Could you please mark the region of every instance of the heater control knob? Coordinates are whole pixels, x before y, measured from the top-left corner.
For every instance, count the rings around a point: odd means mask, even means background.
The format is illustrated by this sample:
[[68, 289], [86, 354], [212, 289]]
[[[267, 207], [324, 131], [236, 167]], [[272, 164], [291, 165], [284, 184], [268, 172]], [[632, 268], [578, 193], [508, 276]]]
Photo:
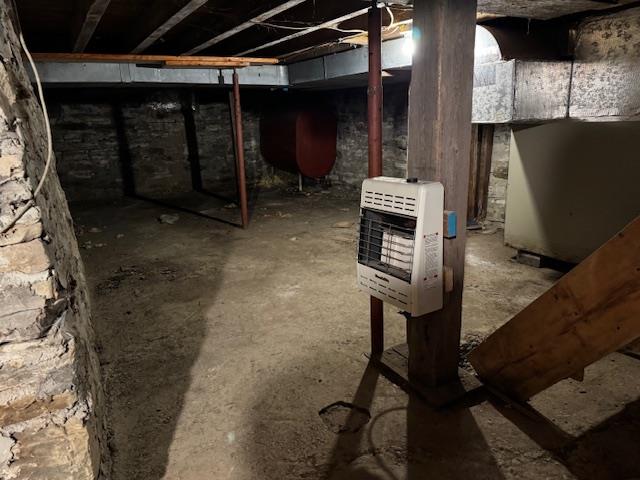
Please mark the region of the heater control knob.
[[418, 178], [416, 177], [409, 177], [411, 178], [407, 178], [407, 183], [418, 183]]

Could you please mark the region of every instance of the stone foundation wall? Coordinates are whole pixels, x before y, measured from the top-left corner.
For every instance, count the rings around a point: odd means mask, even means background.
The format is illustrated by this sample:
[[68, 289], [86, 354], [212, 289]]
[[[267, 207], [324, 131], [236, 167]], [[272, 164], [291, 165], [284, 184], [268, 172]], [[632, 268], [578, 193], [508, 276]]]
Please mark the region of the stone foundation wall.
[[[337, 160], [333, 170], [329, 177], [336, 184], [359, 188], [368, 173], [367, 96], [366, 88], [339, 90], [327, 95], [328, 101], [332, 103], [338, 116]], [[383, 102], [383, 175], [395, 177], [405, 177], [407, 166], [408, 102], [408, 85], [393, 85], [384, 87]]]
[[[90, 89], [82, 91], [51, 91], [49, 104], [60, 178], [69, 200], [115, 199], [123, 195], [123, 152], [133, 171], [136, 192], [143, 195], [158, 197], [175, 195], [191, 191], [190, 148], [198, 153], [204, 189], [220, 193], [235, 193], [235, 164], [227, 92], [207, 90], [139, 89], [125, 92], [112, 89]], [[260, 116], [265, 109], [308, 102], [313, 105], [320, 103], [335, 110], [338, 120], [337, 158], [335, 167], [329, 177], [334, 184], [358, 187], [367, 174], [367, 105], [366, 88], [324, 92], [292, 92], [288, 94], [251, 90], [244, 91], [242, 97], [245, 158], [248, 183], [253, 184], [268, 184], [291, 177], [265, 162], [260, 153]], [[407, 112], [407, 84], [385, 87], [383, 129], [383, 150], [385, 175], [406, 176]], [[195, 145], [189, 138], [191, 127], [195, 132]], [[189, 126], [189, 114], [194, 126]]]
[[[125, 91], [110, 89], [90, 89], [81, 91], [51, 91], [49, 104], [60, 177], [69, 201], [120, 198], [124, 193], [123, 160], [130, 162], [136, 193], [157, 198], [182, 194], [192, 190], [190, 149], [197, 152], [204, 190], [228, 195], [235, 195], [235, 158], [232, 140], [227, 92], [219, 90], [140, 89]], [[246, 90], [242, 95], [246, 170], [249, 184], [272, 184], [281, 180], [291, 181], [291, 177], [266, 163], [260, 152], [260, 117], [263, 111], [288, 105], [319, 104], [335, 110], [338, 121], [337, 154], [335, 166], [329, 177], [334, 185], [357, 189], [368, 174], [367, 105], [366, 88], [353, 88], [333, 91], [276, 93], [264, 91]], [[407, 146], [408, 84], [385, 85], [383, 112], [383, 173], [389, 176], [406, 177]], [[508, 126], [496, 125], [494, 151], [487, 220], [504, 223], [510, 132]]]
[[0, 238], [0, 479], [56, 480], [109, 478], [102, 412], [103, 405], [99, 366], [95, 353], [89, 306], [82, 265], [67, 205], [54, 165], [40, 194], [34, 200], [33, 193], [43, 171], [46, 154], [45, 127], [40, 107], [34, 95], [21, 59], [21, 50], [10, 18], [9, 3], [0, 0], [0, 168], [0, 225], [6, 225], [19, 209], [33, 198], [35, 204], [19, 222]]
[[506, 202], [510, 148], [511, 134], [511, 128], [509, 125], [499, 124], [495, 126], [489, 187], [487, 207], [487, 215], [486, 220], [504, 225], [505, 220]]
[[[226, 194], [235, 192], [235, 159], [231, 130], [229, 105], [226, 91], [211, 92], [168, 89], [139, 89], [124, 91], [112, 89], [90, 89], [82, 91], [50, 91], [50, 113], [61, 182], [70, 201], [115, 199], [123, 196], [126, 172], [122, 162], [129, 165], [133, 184], [137, 194], [158, 198], [179, 195], [193, 190], [190, 155], [196, 155], [200, 165], [203, 187], [213, 192]], [[262, 159], [260, 152], [259, 118], [263, 106], [256, 92], [243, 92], [243, 126], [247, 180], [251, 185], [271, 181], [276, 171]]]

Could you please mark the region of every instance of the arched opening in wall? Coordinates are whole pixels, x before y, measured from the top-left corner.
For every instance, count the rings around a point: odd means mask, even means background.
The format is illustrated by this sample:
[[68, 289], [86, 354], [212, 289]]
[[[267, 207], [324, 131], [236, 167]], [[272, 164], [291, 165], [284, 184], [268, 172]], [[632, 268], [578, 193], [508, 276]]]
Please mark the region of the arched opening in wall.
[[500, 47], [494, 35], [486, 28], [480, 25], [479, 24], [476, 29], [474, 60], [475, 65], [480, 65], [499, 61], [502, 59], [502, 55]]
[[[473, 123], [472, 132], [469, 179], [467, 222], [470, 229], [481, 228], [481, 223], [487, 219], [493, 151], [493, 145], [495, 130], [495, 126], [491, 124]], [[474, 88], [490, 87], [496, 83], [496, 63], [502, 60], [501, 49], [492, 33], [482, 26], [477, 26], [476, 31], [474, 61]]]

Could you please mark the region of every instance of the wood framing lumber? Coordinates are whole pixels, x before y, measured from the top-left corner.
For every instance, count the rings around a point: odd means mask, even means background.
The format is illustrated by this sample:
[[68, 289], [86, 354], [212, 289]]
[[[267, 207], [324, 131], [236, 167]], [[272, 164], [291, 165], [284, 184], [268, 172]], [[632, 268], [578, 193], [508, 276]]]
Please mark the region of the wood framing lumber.
[[169, 18], [161, 25], [158, 27], [144, 39], [132, 50], [131, 54], [139, 54], [145, 50], [181, 22], [205, 4], [209, 0], [191, 0], [183, 7]]
[[517, 400], [525, 400], [564, 379], [575, 375], [592, 363], [640, 338], [640, 216], [563, 277], [551, 288], [489, 337], [470, 354], [470, 361], [481, 379], [486, 383]]
[[439, 181], [445, 186], [445, 209], [457, 212], [457, 237], [444, 240], [444, 266], [452, 269], [453, 283], [451, 291], [445, 294], [443, 309], [424, 316], [407, 319], [407, 338], [409, 349], [409, 374], [411, 381], [433, 387], [457, 380], [461, 324], [466, 234], [466, 217], [468, 200], [474, 53], [476, 1], [432, 0], [414, 3], [414, 30], [415, 48], [409, 97], [408, 176], [424, 180]]
[[77, 53], [34, 53], [33, 57], [35, 61], [44, 62], [89, 63], [128, 63], [190, 67], [188, 66], [201, 67], [210, 67], [214, 68], [219, 66], [224, 67], [277, 64], [279, 59], [270, 58], [211, 56], [192, 56], [188, 57], [180, 56], [147, 55], [127, 54], [99, 54]]
[[94, 33], [109, 5], [112, 0], [93, 0], [87, 4], [87, 9], [82, 19], [80, 26], [74, 45], [73, 52], [83, 52], [93, 36]]

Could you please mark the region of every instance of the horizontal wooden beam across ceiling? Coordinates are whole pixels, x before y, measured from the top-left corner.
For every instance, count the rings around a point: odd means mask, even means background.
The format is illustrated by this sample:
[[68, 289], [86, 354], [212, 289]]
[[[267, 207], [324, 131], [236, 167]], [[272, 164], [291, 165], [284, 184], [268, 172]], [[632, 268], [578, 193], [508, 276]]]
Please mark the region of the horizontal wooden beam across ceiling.
[[228, 67], [240, 67], [252, 65], [269, 65], [279, 63], [278, 59], [272, 58], [213, 56], [174, 56], [152, 55], [120, 54], [97, 54], [75, 53], [33, 53], [34, 60], [42, 62], [85, 63], [128, 63], [158, 65], [177, 68], [200, 67], [209, 68]]

